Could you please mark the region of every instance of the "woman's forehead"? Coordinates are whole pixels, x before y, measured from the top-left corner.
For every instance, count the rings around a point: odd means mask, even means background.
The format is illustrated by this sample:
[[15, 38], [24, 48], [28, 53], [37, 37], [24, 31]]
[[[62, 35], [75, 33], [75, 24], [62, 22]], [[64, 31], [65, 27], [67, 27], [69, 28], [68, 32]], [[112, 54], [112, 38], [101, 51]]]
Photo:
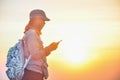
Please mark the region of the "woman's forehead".
[[33, 19], [33, 20], [38, 21], [45, 22], [42, 18], [38, 17], [34, 18]]

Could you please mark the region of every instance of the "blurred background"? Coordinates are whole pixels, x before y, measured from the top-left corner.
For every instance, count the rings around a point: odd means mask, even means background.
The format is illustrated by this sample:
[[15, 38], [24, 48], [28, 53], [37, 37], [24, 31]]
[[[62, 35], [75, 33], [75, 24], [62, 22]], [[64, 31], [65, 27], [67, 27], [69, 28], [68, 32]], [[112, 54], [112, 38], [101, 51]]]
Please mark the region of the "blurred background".
[[55, 51], [51, 53], [52, 54], [48, 57], [49, 71], [49, 79], [47, 80], [120, 80], [120, 1], [118, 0], [0, 0], [0, 80], [8, 80], [8, 79], [5, 72], [7, 68], [5, 67], [7, 52], [9, 48], [15, 44], [18, 40], [19, 39], [21, 39], [24, 34], [24, 29], [27, 24], [29, 20], [29, 12], [34, 9], [43, 9], [51, 20], [50, 22], [46, 22], [45, 28], [44, 28], [42, 32], [42, 36], [41, 36], [44, 43], [44, 46], [46, 46], [52, 42], [55, 41], [63, 40], [60, 44], [59, 48]]

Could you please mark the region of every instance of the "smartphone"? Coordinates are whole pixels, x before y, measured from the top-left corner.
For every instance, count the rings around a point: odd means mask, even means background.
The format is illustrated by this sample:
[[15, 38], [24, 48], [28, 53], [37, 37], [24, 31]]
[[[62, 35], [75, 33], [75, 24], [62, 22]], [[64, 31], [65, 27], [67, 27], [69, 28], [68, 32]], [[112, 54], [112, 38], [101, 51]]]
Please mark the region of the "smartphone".
[[63, 41], [61, 40], [57, 42], [58, 44]]

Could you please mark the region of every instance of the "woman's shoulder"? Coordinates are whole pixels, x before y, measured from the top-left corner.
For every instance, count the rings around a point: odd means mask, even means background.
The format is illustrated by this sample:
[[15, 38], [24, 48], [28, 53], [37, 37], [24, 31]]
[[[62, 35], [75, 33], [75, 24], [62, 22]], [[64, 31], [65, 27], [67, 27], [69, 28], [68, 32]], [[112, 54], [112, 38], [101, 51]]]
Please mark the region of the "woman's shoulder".
[[32, 34], [36, 34], [35, 30], [31, 29], [30, 29], [24, 33], [27, 35]]
[[33, 37], [31, 38], [35, 37], [33, 38], [37, 37], [35, 30], [31, 29], [29, 29], [29, 30], [25, 32], [24, 37], [24, 38], [28, 38]]

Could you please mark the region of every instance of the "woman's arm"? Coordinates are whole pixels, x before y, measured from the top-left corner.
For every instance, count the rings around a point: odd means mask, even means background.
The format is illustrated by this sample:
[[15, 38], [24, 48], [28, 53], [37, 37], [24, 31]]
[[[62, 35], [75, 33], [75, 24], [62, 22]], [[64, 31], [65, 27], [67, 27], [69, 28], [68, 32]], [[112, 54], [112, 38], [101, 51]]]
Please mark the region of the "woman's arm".
[[42, 44], [41, 42], [40, 44], [40, 40], [39, 42], [38, 37], [34, 31], [31, 31], [29, 35], [27, 37], [27, 45], [29, 52], [32, 56], [32, 59], [38, 60], [44, 57], [45, 56], [45, 52], [43, 47]]

